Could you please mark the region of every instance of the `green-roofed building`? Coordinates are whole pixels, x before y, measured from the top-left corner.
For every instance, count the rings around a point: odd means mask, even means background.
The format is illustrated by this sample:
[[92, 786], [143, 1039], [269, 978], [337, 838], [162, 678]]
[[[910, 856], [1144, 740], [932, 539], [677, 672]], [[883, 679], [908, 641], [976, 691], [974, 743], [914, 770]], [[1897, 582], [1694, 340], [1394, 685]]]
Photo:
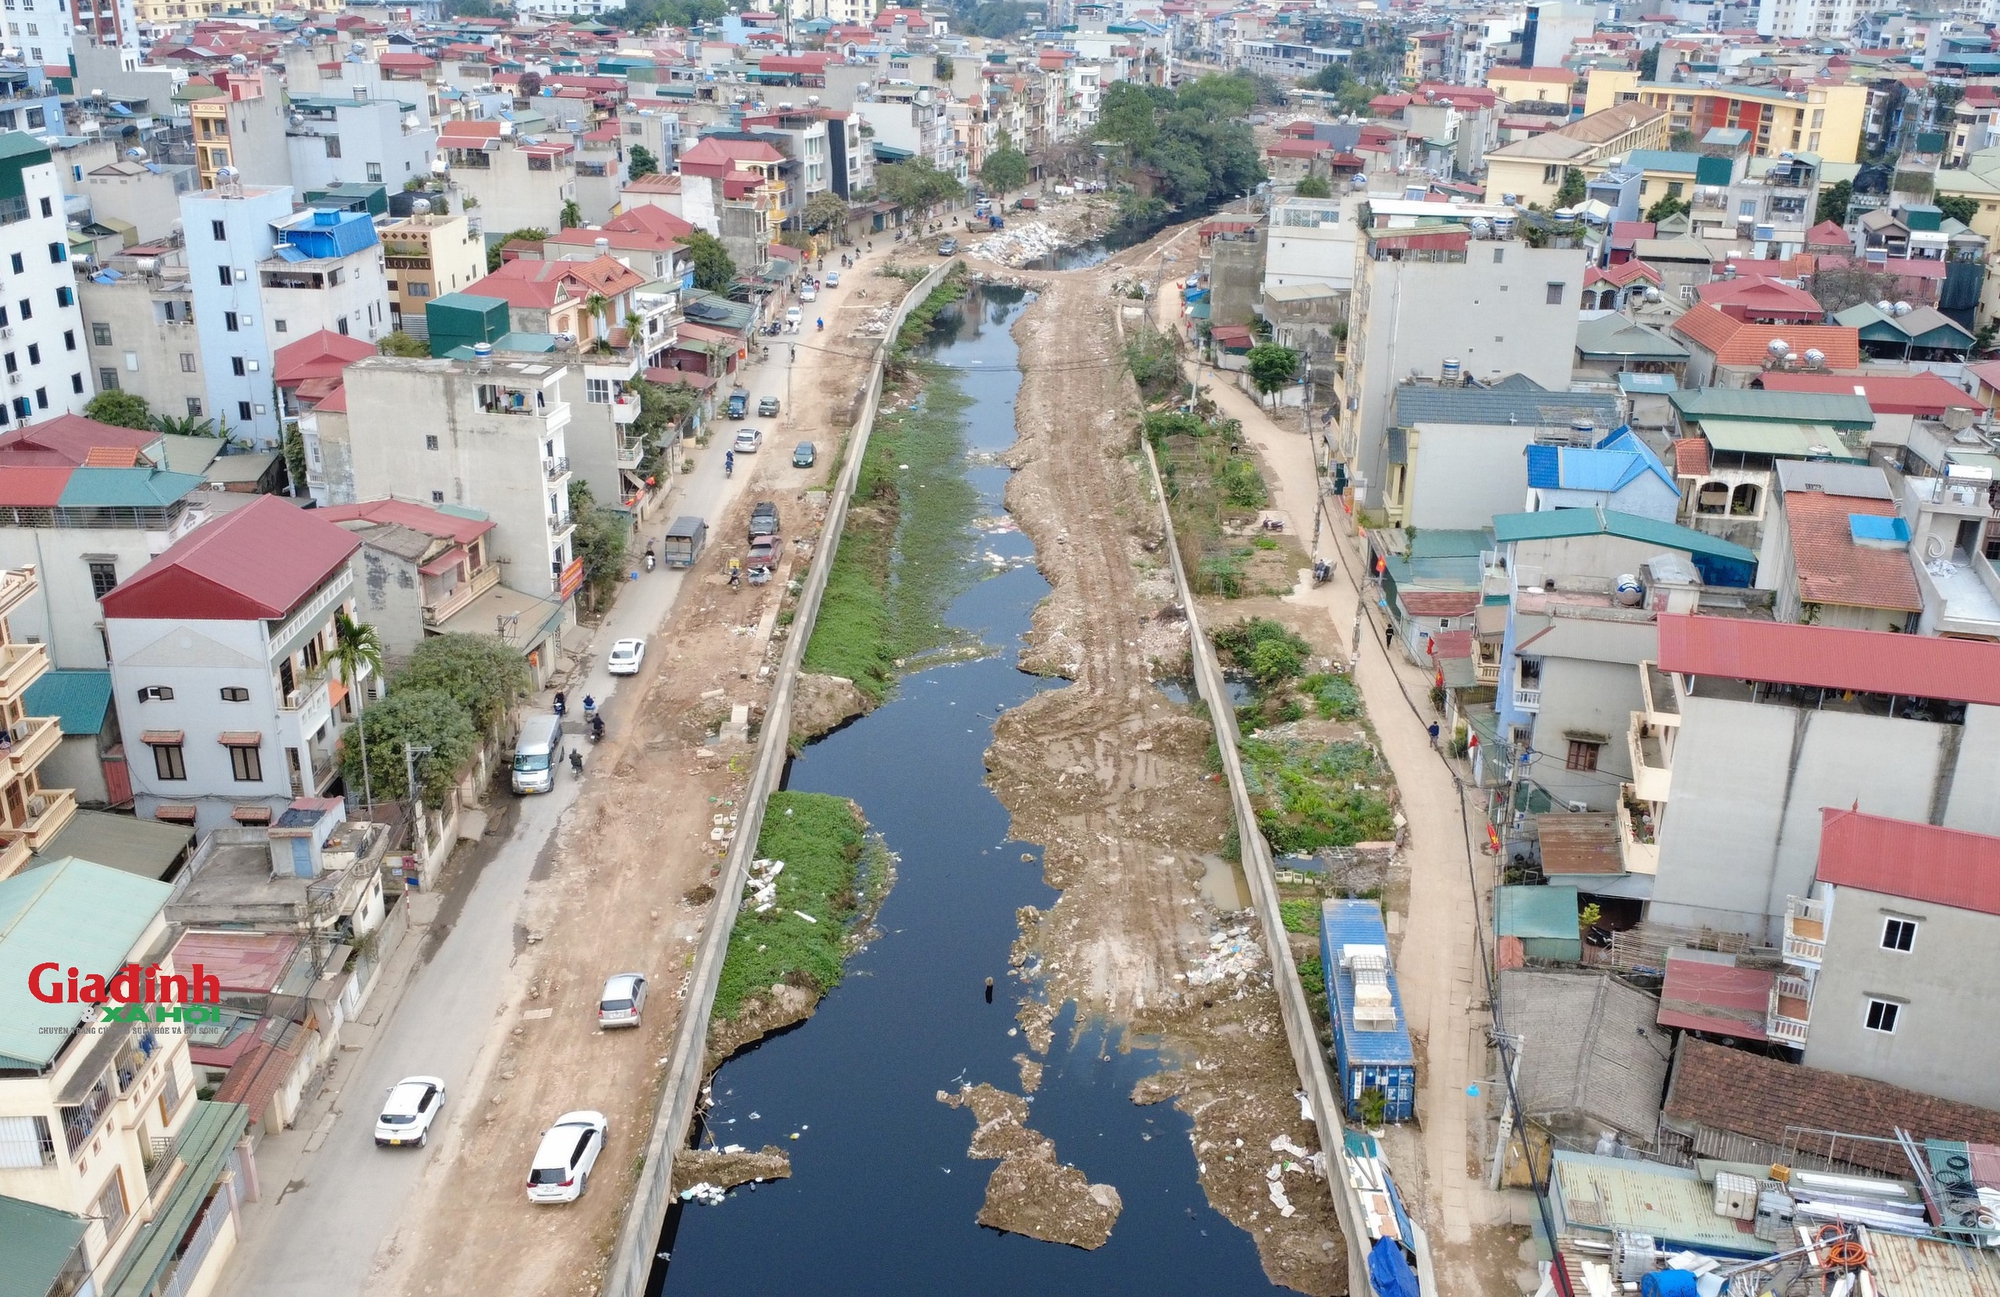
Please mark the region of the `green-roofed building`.
[[17, 1198], [0, 1196], [0, 1259], [0, 1297], [42, 1297], [79, 1292], [90, 1277], [87, 1251], [82, 1244], [91, 1222], [81, 1216]]
[[[94, 806], [122, 805], [130, 800], [129, 781], [124, 776], [122, 755], [111, 756], [119, 738], [109, 670], [62, 669], [46, 671], [27, 688], [22, 701], [28, 716], [57, 718], [61, 738], [36, 769], [44, 787], [72, 789], [79, 804]], [[119, 783], [115, 794], [109, 783], [114, 777]], [[116, 861], [99, 862], [118, 865]]]
[[[1599, 507], [1558, 509], [1495, 516], [1494, 535], [1499, 545], [1516, 547], [1535, 542], [1571, 541], [1593, 536], [1632, 542], [1643, 550], [1674, 552], [1688, 556], [1706, 584], [1729, 587], [1749, 587], [1755, 575], [1757, 553], [1744, 547], [1681, 525]], [[1647, 555], [1635, 552], [1628, 561], [1601, 562], [1564, 569], [1553, 563], [1554, 554], [1517, 555], [1508, 568], [1518, 572], [1515, 561], [1553, 576], [1561, 572], [1596, 575], [1601, 567], [1634, 572]], [[1572, 564], [1582, 561], [1579, 554], [1568, 555]]]

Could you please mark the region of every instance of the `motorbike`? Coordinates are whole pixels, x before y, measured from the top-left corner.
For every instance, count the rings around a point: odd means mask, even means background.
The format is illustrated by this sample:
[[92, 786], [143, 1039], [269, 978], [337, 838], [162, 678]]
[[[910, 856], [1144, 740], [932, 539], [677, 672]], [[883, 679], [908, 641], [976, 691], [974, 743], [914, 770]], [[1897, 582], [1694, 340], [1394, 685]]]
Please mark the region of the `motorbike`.
[[732, 451], [725, 454], [725, 478], [733, 477], [734, 452]]
[[1332, 565], [1324, 559], [1315, 559], [1312, 570], [1313, 584], [1317, 586], [1325, 583], [1330, 579], [1332, 572]]
[[650, 572], [654, 570], [656, 562], [656, 555], [655, 551], [649, 548], [645, 554], [644, 561], [646, 570]]
[[597, 743], [602, 739], [604, 732], [604, 722], [602, 716], [593, 714], [589, 723], [589, 736], [592, 743]]
[[553, 711], [560, 721], [566, 714], [566, 698], [564, 692], [558, 692], [554, 695], [553, 704]]
[[572, 750], [569, 754], [569, 763], [574, 776], [580, 777], [583, 771], [583, 757], [580, 751]]

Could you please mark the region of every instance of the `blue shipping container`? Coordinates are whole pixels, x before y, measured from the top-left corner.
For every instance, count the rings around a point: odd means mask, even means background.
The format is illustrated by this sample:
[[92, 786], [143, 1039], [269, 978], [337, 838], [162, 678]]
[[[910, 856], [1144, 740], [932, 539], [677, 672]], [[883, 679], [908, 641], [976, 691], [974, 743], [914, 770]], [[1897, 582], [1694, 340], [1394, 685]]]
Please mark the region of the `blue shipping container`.
[[1356, 1024], [1354, 975], [1341, 964], [1342, 949], [1349, 946], [1377, 946], [1387, 953], [1388, 939], [1379, 904], [1369, 900], [1327, 900], [1322, 903], [1321, 956], [1334, 1034], [1333, 1054], [1344, 1112], [1353, 1119], [1361, 1116], [1360, 1096], [1369, 1089], [1380, 1090], [1386, 1099], [1385, 1120], [1398, 1123], [1414, 1119], [1416, 1083], [1414, 1054], [1392, 967], [1386, 977], [1394, 1021], [1392, 1029], [1359, 1029]]

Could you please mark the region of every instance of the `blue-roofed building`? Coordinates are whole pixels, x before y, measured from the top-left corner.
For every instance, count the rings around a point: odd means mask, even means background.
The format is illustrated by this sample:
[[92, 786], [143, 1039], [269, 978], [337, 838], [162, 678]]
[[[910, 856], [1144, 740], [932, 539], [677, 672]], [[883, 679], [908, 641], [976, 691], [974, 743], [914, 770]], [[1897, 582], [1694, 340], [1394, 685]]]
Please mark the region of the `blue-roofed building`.
[[1672, 524], [1679, 508], [1680, 490], [1656, 454], [1627, 429], [1622, 428], [1596, 446], [1531, 445], [1525, 448], [1528, 487], [1526, 509], [1531, 512], [1555, 509], [1600, 507]]
[[1343, 1111], [1351, 1118], [1361, 1118], [1376, 1095], [1380, 1097], [1383, 1121], [1400, 1122], [1414, 1120], [1416, 1083], [1414, 1052], [1390, 957], [1388, 937], [1378, 901], [1330, 898], [1321, 902], [1320, 935], [1322, 967], [1334, 1038], [1332, 1053]]

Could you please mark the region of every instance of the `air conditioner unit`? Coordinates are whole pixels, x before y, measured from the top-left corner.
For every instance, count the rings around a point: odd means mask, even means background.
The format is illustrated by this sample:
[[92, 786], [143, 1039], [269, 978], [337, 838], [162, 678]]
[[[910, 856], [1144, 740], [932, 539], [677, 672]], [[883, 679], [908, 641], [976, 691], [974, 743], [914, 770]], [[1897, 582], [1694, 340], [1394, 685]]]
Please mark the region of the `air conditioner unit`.
[[1566, 801], [1567, 810], [1572, 813], [1587, 813], [1589, 809], [1588, 803], [1580, 801]]
[[13, 331], [11, 327], [0, 327], [0, 340], [12, 339]]
[[8, 382], [12, 385], [22, 385], [25, 380], [25, 376], [21, 372], [17, 371], [8, 374]]

